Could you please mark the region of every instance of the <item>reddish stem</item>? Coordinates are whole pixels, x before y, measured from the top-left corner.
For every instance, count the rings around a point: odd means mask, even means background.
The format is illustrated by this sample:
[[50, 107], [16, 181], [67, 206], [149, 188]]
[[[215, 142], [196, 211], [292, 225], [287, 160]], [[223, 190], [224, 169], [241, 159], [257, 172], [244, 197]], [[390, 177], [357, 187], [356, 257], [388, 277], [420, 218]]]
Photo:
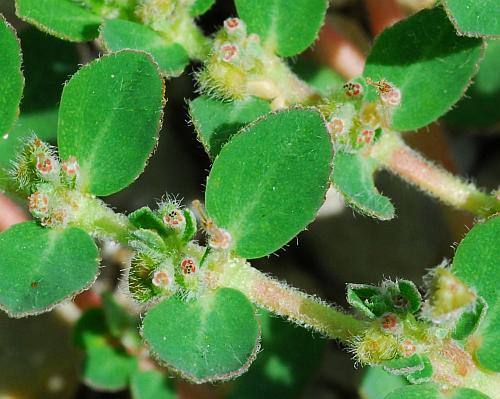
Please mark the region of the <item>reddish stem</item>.
[[377, 35], [385, 29], [403, 18], [403, 14], [398, 3], [394, 0], [365, 0], [366, 7], [368, 11], [371, 30], [373, 35]]

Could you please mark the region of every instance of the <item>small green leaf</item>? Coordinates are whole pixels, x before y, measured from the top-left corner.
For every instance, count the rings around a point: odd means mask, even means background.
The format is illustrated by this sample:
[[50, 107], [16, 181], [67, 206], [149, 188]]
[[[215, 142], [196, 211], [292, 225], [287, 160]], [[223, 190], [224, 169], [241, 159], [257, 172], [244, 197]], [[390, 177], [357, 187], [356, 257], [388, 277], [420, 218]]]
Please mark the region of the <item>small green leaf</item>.
[[500, 3], [496, 0], [445, 0], [443, 3], [451, 20], [460, 34], [473, 37], [500, 37], [500, 24], [498, 16], [500, 15]]
[[70, 41], [79, 42], [92, 40], [98, 37], [98, 28], [101, 21], [101, 18], [83, 7], [76, 2], [71, 0], [16, 0], [16, 14], [23, 20], [34, 25], [41, 30], [59, 38]]
[[137, 360], [133, 357], [129, 355], [122, 349], [116, 348], [106, 343], [89, 347], [86, 352], [83, 366], [82, 375], [84, 382], [88, 385], [96, 389], [106, 391], [116, 391], [124, 389], [128, 386], [131, 375], [137, 367]]
[[124, 49], [132, 49], [141, 50], [150, 53], [158, 64], [162, 73], [167, 77], [180, 76], [189, 62], [189, 57], [185, 49], [179, 43], [170, 43], [157, 33], [148, 27], [134, 22], [116, 19], [109, 19], [102, 24], [101, 33], [101, 37], [106, 48], [110, 51], [118, 51]]
[[145, 229], [149, 229], [157, 231], [161, 236], [167, 236], [169, 233], [165, 225], [159, 217], [148, 207], [142, 207], [128, 215], [129, 220], [135, 227]]
[[146, 371], [138, 371], [131, 377], [130, 388], [133, 399], [174, 399], [177, 397], [175, 393], [173, 385], [170, 379], [160, 371], [156, 370], [150, 370]]
[[419, 12], [385, 30], [376, 40], [368, 57], [363, 75], [374, 80], [384, 79], [394, 84], [402, 91], [402, 104], [395, 109], [393, 117], [393, 128], [399, 130], [415, 130], [434, 121], [449, 110], [461, 97], [475, 74], [481, 57], [483, 44], [482, 40], [457, 36], [454, 28], [441, 7]]
[[490, 219], [484, 223], [476, 224], [458, 246], [453, 262], [451, 271], [455, 274], [478, 293], [488, 304], [488, 309], [484, 319], [476, 332], [481, 336], [479, 348], [475, 351], [475, 357], [482, 366], [496, 372], [500, 372], [500, 364], [498, 360], [500, 356], [500, 319], [500, 294], [497, 283], [500, 257], [500, 217], [498, 216]]
[[215, 161], [207, 181], [206, 196], [207, 211], [217, 225], [226, 229], [231, 233], [236, 252], [241, 256], [247, 258], [258, 258], [269, 254], [280, 248], [308, 225], [314, 218], [325, 197], [331, 168], [332, 151], [330, 138], [321, 115], [315, 110], [307, 108], [295, 108], [270, 114], [245, 128], [224, 147]]
[[122, 335], [124, 331], [133, 326], [132, 318], [127, 312], [124, 307], [120, 306], [117, 302], [112, 293], [108, 292], [104, 292], [102, 295], [102, 307], [105, 317], [106, 324], [110, 334], [118, 338]]
[[498, 110], [500, 107], [500, 75], [498, 72], [500, 69], [500, 40], [488, 40], [484, 58], [481, 62], [479, 71], [475, 77], [474, 81], [464, 97], [460, 101], [455, 108], [446, 114], [444, 118], [447, 124], [461, 128], [474, 127], [483, 128], [492, 126], [500, 122], [500, 114]]
[[194, 17], [201, 15], [205, 13], [215, 4], [216, 0], [195, 0], [191, 7], [190, 14]]
[[382, 367], [368, 367], [364, 374], [363, 379], [361, 384], [360, 395], [363, 399], [382, 399], [389, 393], [400, 387], [408, 385], [408, 383], [403, 376], [396, 376], [385, 371], [384, 371]]
[[450, 394], [441, 394], [439, 388], [436, 384], [426, 383], [425, 384], [411, 385], [399, 388], [387, 395], [384, 399], [461, 399], [489, 399], [489, 397], [474, 389], [460, 388], [454, 391]]
[[386, 304], [382, 297], [381, 290], [376, 286], [361, 284], [347, 284], [347, 302], [354, 308], [359, 311], [365, 316], [370, 318], [374, 318], [381, 314], [385, 313], [387, 310]]
[[269, 103], [264, 100], [252, 97], [246, 100], [229, 102], [225, 102], [206, 96], [200, 96], [189, 103], [189, 112], [193, 123], [198, 134], [198, 138], [203, 145], [208, 155], [212, 158], [216, 157], [222, 148], [238, 130], [271, 110]]
[[378, 192], [373, 181], [373, 176], [376, 166], [374, 162], [368, 159], [364, 159], [359, 155], [346, 152], [341, 150], [337, 150], [334, 157], [334, 167], [332, 177], [333, 182], [335, 186], [344, 196], [348, 204], [360, 212], [367, 215], [383, 220], [389, 220], [393, 218], [395, 210], [390, 200]]
[[463, 340], [476, 331], [481, 322], [484, 318], [487, 312], [487, 305], [485, 301], [480, 297], [479, 297], [475, 306], [474, 310], [469, 312], [463, 313], [459, 319], [454, 326], [452, 334], [452, 338], [456, 340]]
[[19, 105], [23, 91], [24, 79], [21, 70], [22, 57], [19, 39], [17, 37], [15, 31], [0, 13], [0, 52], [1, 56], [0, 69], [0, 139], [1, 141], [4, 134], [13, 126], [19, 114]]
[[293, 56], [303, 51], [316, 40], [319, 30], [323, 23], [328, 4], [327, 0], [294, 0], [292, 6], [288, 0], [235, 0], [238, 15], [247, 23], [250, 32], [258, 34], [265, 45], [269, 46], [282, 56]]
[[419, 384], [430, 381], [433, 374], [433, 368], [431, 362], [427, 356], [423, 356], [422, 359], [423, 365], [423, 369], [412, 373], [407, 375], [406, 377], [410, 383], [415, 384]]
[[391, 373], [395, 375], [405, 375], [421, 371], [425, 368], [425, 364], [423, 358], [417, 354], [415, 354], [409, 357], [401, 357], [384, 362], [383, 361], [383, 366], [384, 370]]
[[[420, 309], [422, 301], [421, 295], [416, 286], [412, 281], [406, 280], [398, 280], [397, 284], [399, 291], [400, 298], [398, 298], [400, 302], [399, 306], [406, 312], [416, 313]], [[397, 302], [395, 297], [392, 301]], [[399, 304], [396, 303], [396, 308]]]
[[84, 313], [75, 326], [74, 334], [76, 343], [85, 350], [85, 355], [82, 367], [82, 377], [86, 384], [97, 389], [107, 391], [116, 391], [126, 388], [129, 383], [131, 375], [137, 368], [137, 360], [125, 352], [123, 348], [119, 346], [118, 341], [114, 344], [111, 342], [105, 314], [101, 309], [91, 309]]
[[228, 399], [272, 399], [283, 398], [290, 399], [303, 397], [305, 387], [319, 368], [325, 347], [326, 341], [314, 336], [311, 332], [305, 329], [298, 328], [284, 319], [275, 317], [267, 311], [260, 310], [260, 319], [262, 331], [262, 342], [263, 350], [252, 365], [249, 371], [235, 381]]
[[197, 230], [197, 224], [196, 217], [193, 213], [193, 212], [188, 209], [184, 209], [183, 212], [186, 223], [184, 230], [184, 232], [182, 237], [182, 241], [185, 245], [186, 244], [192, 239], [195, 234]]
[[180, 375], [196, 383], [224, 380], [236, 377], [246, 371], [255, 357], [259, 347], [260, 333], [253, 306], [243, 294], [233, 289], [223, 288], [207, 293], [187, 303], [176, 295], [152, 307], [144, 317], [142, 334], [154, 354], [170, 368], [177, 371]]
[[0, 265], [0, 307], [13, 317], [20, 317], [42, 313], [48, 311], [60, 302], [86, 289], [95, 279], [98, 272], [98, 252], [95, 244], [88, 234], [77, 228], [67, 228], [63, 230], [57, 230], [41, 227], [33, 222], [25, 222], [13, 226], [4, 232], [0, 234], [0, 251], [2, 258]]
[[81, 168], [82, 189], [97, 195], [109, 195], [121, 190], [133, 182], [143, 170], [147, 160], [156, 144], [161, 121], [164, 89], [163, 81], [156, 66], [146, 54], [138, 51], [120, 51], [100, 58], [87, 65], [77, 72], [64, 87], [59, 114], [58, 141], [61, 158], [66, 159], [70, 156], [76, 156]]

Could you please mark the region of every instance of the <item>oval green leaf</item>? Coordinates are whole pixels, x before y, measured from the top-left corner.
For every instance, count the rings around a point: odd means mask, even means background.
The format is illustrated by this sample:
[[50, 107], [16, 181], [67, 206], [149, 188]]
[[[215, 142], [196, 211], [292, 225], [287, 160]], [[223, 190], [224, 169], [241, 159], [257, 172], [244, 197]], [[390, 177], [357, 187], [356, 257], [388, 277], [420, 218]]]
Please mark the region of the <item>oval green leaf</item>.
[[348, 204], [361, 213], [383, 220], [389, 220], [393, 218], [395, 214], [394, 207], [389, 199], [378, 192], [375, 186], [373, 175], [376, 167], [376, 163], [369, 159], [364, 159], [359, 155], [346, 152], [341, 150], [337, 150], [334, 157], [334, 165], [332, 179], [335, 186], [343, 195]]
[[1, 56], [0, 69], [0, 141], [8, 130], [12, 128], [19, 114], [19, 105], [23, 91], [24, 79], [21, 70], [22, 57], [19, 39], [16, 35], [15, 31], [0, 13], [0, 52]]
[[203, 145], [208, 155], [212, 158], [216, 157], [222, 148], [238, 130], [271, 110], [269, 102], [258, 98], [252, 97], [245, 100], [229, 102], [225, 102], [206, 96], [200, 96], [189, 103], [189, 111], [191, 119], [198, 135], [198, 138]]
[[281, 248], [312, 221], [324, 200], [328, 186], [331, 169], [332, 149], [330, 138], [323, 119], [315, 109], [296, 108], [269, 114], [243, 129], [224, 147], [215, 161], [207, 181], [206, 194], [206, 205], [209, 216], [213, 218], [217, 225], [226, 229], [231, 233], [235, 250], [241, 256], [249, 259], [265, 256]]
[[58, 303], [77, 294], [87, 288], [95, 279], [98, 272], [98, 251], [94, 242], [86, 232], [76, 228], [69, 228], [62, 230], [56, 230], [41, 227], [33, 222], [25, 222], [13, 226], [4, 232], [0, 234], [0, 251], [2, 258], [0, 265], [0, 308], [4, 310], [12, 317], [21, 317], [42, 313], [50, 310]]
[[243, 19], [247, 25], [250, 32], [258, 34], [264, 44], [272, 48], [281, 56], [292, 56], [302, 52], [314, 42], [323, 23], [328, 4], [328, 0], [294, 0], [292, 5], [288, 0], [235, 0], [238, 16]]
[[146, 162], [155, 146], [161, 122], [164, 90], [163, 82], [156, 65], [145, 53], [134, 51], [120, 51], [103, 57], [85, 66], [71, 78], [64, 88], [59, 112], [58, 133], [59, 150], [62, 158], [66, 159], [70, 156], [76, 156], [81, 168], [82, 189], [102, 196], [114, 193], [124, 188], [134, 181], [144, 169]]
[[363, 376], [360, 389], [360, 396], [364, 399], [383, 399], [386, 395], [399, 388], [409, 384], [403, 376], [397, 376], [384, 371], [382, 367], [366, 367], [366, 370]]
[[498, 344], [500, 340], [500, 291], [498, 287], [498, 278], [500, 255], [500, 217], [496, 216], [484, 223], [475, 225], [458, 246], [452, 265], [452, 272], [474, 289], [488, 303], [488, 308], [485, 317], [478, 328], [477, 333], [481, 338], [479, 347], [474, 354], [481, 366], [500, 373], [500, 348]]
[[500, 2], [497, 0], [445, 0], [443, 3], [451, 20], [455, 26], [458, 32], [462, 35], [476, 37], [500, 37], [500, 22], [499, 18], [500, 12]]
[[393, 112], [393, 128], [402, 131], [418, 129], [434, 121], [446, 112], [461, 98], [475, 73], [482, 54], [483, 41], [479, 39], [457, 36], [454, 28], [441, 7], [419, 12], [385, 30], [376, 40], [368, 57], [363, 75], [374, 80], [384, 79], [394, 84], [402, 91], [402, 104]]
[[190, 14], [195, 17], [201, 15], [205, 13], [215, 4], [216, 0], [194, 0], [190, 10]]
[[89, 41], [98, 37], [98, 27], [101, 22], [101, 18], [74, 1], [68, 0], [16, 0], [16, 13], [19, 18], [35, 26], [41, 30], [59, 38], [70, 41], [78, 42]]
[[159, 66], [162, 73], [167, 77], [172, 77], [179, 76], [189, 62], [189, 57], [185, 49], [178, 43], [167, 43], [164, 38], [148, 27], [134, 22], [116, 19], [115, 20], [106, 20], [101, 29], [101, 37], [106, 48], [110, 51], [118, 51], [124, 49], [131, 49], [142, 50], [151, 54]]
[[222, 288], [207, 293], [195, 300], [187, 302], [176, 295], [152, 307], [145, 316], [143, 322], [142, 335], [153, 353], [170, 368], [175, 370], [182, 376], [196, 383], [234, 378], [246, 371], [254, 359], [259, 348], [260, 331], [253, 306], [241, 292], [227, 288]]

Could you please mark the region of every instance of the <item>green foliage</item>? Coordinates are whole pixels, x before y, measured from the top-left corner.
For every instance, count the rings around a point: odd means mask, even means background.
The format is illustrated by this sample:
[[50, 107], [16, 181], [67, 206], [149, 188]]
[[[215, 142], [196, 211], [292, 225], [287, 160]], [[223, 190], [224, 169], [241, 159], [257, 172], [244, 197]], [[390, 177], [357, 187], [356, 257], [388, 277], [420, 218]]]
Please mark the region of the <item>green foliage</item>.
[[411, 313], [415, 313], [420, 309], [422, 300], [420, 293], [414, 283], [408, 280], [399, 280], [395, 282], [387, 280], [382, 283], [380, 287], [364, 284], [347, 284], [347, 300], [350, 305], [368, 318], [374, 318], [379, 317], [386, 313], [398, 313], [402, 314]]
[[311, 45], [317, 37], [320, 28], [323, 23], [327, 6], [327, 0], [295, 0], [292, 7], [288, 0], [235, 0], [236, 6], [239, 15], [248, 26], [249, 32], [258, 34], [265, 45], [276, 50], [277, 54], [285, 57], [295, 55], [301, 52]]
[[16, 0], [16, 12], [19, 17], [25, 21], [35, 26], [41, 30], [62, 39], [75, 42], [89, 41], [98, 37], [98, 28], [101, 21], [101, 18], [78, 4], [77, 2], [70, 0]]
[[33, 222], [25, 222], [13, 226], [4, 232], [0, 234], [0, 252], [3, 258], [0, 264], [0, 307], [14, 317], [20, 317], [42, 313], [50, 309], [60, 302], [87, 288], [95, 280], [98, 269], [98, 256], [97, 247], [87, 233], [77, 228], [69, 228], [62, 230], [43, 228]]
[[481, 128], [490, 127], [500, 122], [500, 117], [498, 110], [500, 107], [500, 74], [497, 73], [500, 68], [500, 40], [488, 40], [486, 48], [484, 58], [481, 62], [479, 71], [475, 77], [474, 81], [464, 97], [460, 101], [455, 108], [445, 115], [445, 121], [449, 124], [460, 128], [469, 127], [476, 127]]
[[460, 99], [475, 73], [482, 54], [482, 39], [458, 37], [443, 8], [437, 7], [430, 10], [424, 10], [404, 20], [385, 30], [376, 40], [368, 56], [363, 75], [374, 80], [384, 79], [394, 84], [401, 90], [402, 96], [401, 105], [394, 111], [392, 127], [397, 130], [414, 130], [431, 123], [445, 113]]
[[206, 196], [207, 211], [217, 225], [228, 230], [232, 236], [236, 252], [241, 256], [247, 258], [258, 258], [269, 254], [280, 248], [308, 225], [314, 218], [325, 197], [331, 170], [332, 151], [329, 136], [322, 118], [318, 112], [312, 109], [298, 108], [271, 114], [246, 127], [224, 147], [215, 161], [207, 181]]
[[105, 21], [101, 29], [101, 37], [106, 48], [110, 51], [118, 51], [124, 49], [133, 49], [145, 51], [153, 56], [164, 76], [169, 77], [179, 76], [189, 62], [189, 57], [185, 49], [179, 43], [170, 43], [164, 39], [161, 35], [148, 27], [135, 22], [116, 19]]
[[311, 61], [304, 58], [300, 58], [295, 62], [291, 62], [291, 67], [294, 73], [296, 73], [302, 80], [306, 82], [318, 92], [322, 97], [327, 97], [338, 91], [340, 91], [345, 82], [345, 81], [336, 71], [331, 68]]
[[59, 114], [58, 141], [61, 157], [65, 159], [75, 155], [81, 167], [82, 189], [97, 195], [108, 195], [118, 191], [132, 183], [143, 170], [147, 160], [156, 144], [161, 121], [164, 89], [162, 80], [156, 66], [146, 54], [134, 51], [122, 51], [101, 58], [89, 64], [76, 73], [64, 87]]
[[259, 347], [260, 331], [254, 312], [254, 308], [243, 294], [233, 289], [222, 288], [209, 292], [194, 300], [186, 302], [178, 296], [174, 296], [152, 307], [146, 314], [143, 321], [142, 335], [155, 355], [171, 369], [176, 371], [182, 376], [196, 383], [234, 378], [246, 371], [256, 355]]
[[483, 298], [479, 297], [475, 306], [473, 310], [468, 312], [463, 313], [455, 325], [453, 331], [452, 337], [456, 340], [463, 340], [475, 332], [481, 321], [483, 320], [488, 308], [486, 303]]
[[497, 372], [500, 372], [500, 365], [498, 361], [500, 357], [500, 348], [497, 344], [500, 340], [500, 296], [497, 282], [498, 272], [498, 262], [500, 258], [500, 217], [496, 216], [483, 223], [476, 224], [462, 241], [458, 247], [453, 261], [452, 268], [453, 273], [476, 290], [478, 294], [487, 302], [488, 308], [484, 319], [478, 329], [477, 333], [481, 338], [479, 348], [476, 349], [475, 356], [480, 364], [484, 367]]
[[382, 367], [368, 367], [364, 374], [360, 390], [360, 396], [364, 399], [383, 399], [390, 392], [398, 388], [408, 384], [404, 377], [395, 375], [384, 371]]
[[444, 5], [451, 20], [460, 34], [467, 36], [478, 37], [500, 37], [500, 23], [498, 17], [500, 14], [500, 3], [495, 0], [445, 0]]
[[0, 64], [0, 99], [0, 135], [3, 136], [14, 124], [19, 113], [19, 105], [23, 91], [24, 79], [21, 70], [22, 55], [19, 41], [14, 30], [0, 13], [0, 53], [2, 57]]
[[149, 370], [147, 371], [137, 371], [132, 376], [130, 386], [132, 397], [134, 399], [175, 399], [176, 395], [173, 389], [172, 384], [165, 376], [164, 374], [156, 370]]
[[268, 102], [264, 100], [253, 97], [244, 100], [228, 102], [224, 102], [207, 96], [200, 96], [189, 103], [189, 110], [191, 118], [198, 135], [198, 138], [211, 158], [215, 158], [219, 153], [222, 148], [238, 130], [271, 110]]
[[481, 393], [473, 389], [461, 388], [454, 391], [450, 395], [441, 394], [437, 385], [429, 383], [427, 384], [412, 385], [399, 388], [387, 395], [384, 399], [421, 399], [423, 398], [430, 399], [489, 399], [488, 396]]
[[393, 218], [395, 213], [394, 208], [389, 199], [378, 192], [374, 184], [373, 177], [376, 167], [376, 163], [357, 154], [347, 152], [340, 149], [335, 152], [332, 179], [335, 186], [343, 195], [349, 205], [360, 212], [382, 220], [389, 220]]
[[126, 353], [119, 343], [110, 339], [109, 328], [105, 313], [100, 309], [91, 309], [85, 313], [79, 320], [75, 327], [75, 341], [81, 348], [85, 350], [85, 355], [82, 367], [83, 380], [89, 385], [97, 389], [108, 391], [115, 391], [123, 389], [128, 386], [131, 376], [137, 368], [137, 360], [132, 356]]
[[[319, 366], [325, 345], [325, 341], [312, 335], [309, 331], [297, 328], [281, 318], [273, 317], [269, 312], [260, 311], [259, 321], [261, 322], [263, 351], [252, 365], [247, 373], [242, 376], [234, 383], [233, 388], [229, 396], [230, 399], [266, 399], [285, 398], [289, 399], [302, 397], [305, 386]], [[289, 346], [293, 344], [293, 351]]]

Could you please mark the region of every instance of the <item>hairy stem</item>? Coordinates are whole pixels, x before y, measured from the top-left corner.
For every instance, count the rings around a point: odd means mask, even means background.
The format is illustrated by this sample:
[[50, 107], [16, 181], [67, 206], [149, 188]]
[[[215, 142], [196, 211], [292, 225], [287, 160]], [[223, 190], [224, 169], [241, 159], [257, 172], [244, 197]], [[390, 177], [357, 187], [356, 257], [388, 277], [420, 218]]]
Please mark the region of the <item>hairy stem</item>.
[[253, 303], [274, 313], [283, 316], [300, 325], [311, 328], [331, 338], [338, 339], [346, 343], [350, 342], [354, 337], [359, 335], [367, 328], [368, 324], [329, 305], [318, 298], [311, 296], [271, 278], [252, 267], [244, 259], [236, 258], [225, 262], [215, 262], [210, 265], [215, 274], [214, 282], [215, 286], [234, 288], [244, 293]]
[[494, 196], [481, 191], [473, 184], [465, 181], [422, 157], [419, 153], [407, 146], [397, 134], [389, 133], [384, 135], [372, 148], [369, 155], [376, 160], [386, 169], [445, 203], [459, 209], [465, 210], [479, 216], [489, 216], [500, 211], [500, 201]]

